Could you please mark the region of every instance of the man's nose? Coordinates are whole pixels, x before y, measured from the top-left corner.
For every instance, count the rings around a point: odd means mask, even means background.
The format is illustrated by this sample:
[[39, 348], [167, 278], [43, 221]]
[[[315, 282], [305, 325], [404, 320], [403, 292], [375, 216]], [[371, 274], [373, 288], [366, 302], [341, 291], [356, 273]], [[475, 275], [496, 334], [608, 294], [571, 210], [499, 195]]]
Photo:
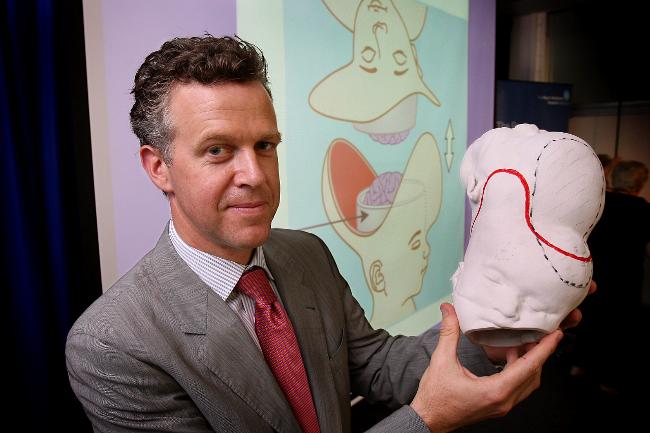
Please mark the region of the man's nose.
[[236, 155], [235, 164], [235, 170], [234, 181], [236, 186], [249, 186], [254, 187], [260, 185], [264, 179], [264, 173], [260, 164], [259, 157], [254, 149], [240, 149]]

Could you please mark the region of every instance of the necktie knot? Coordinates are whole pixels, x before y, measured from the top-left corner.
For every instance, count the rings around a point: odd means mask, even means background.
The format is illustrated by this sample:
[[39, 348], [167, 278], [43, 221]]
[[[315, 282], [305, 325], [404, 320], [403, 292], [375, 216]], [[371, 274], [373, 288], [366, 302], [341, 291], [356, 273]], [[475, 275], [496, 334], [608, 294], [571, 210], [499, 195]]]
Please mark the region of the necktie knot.
[[259, 267], [253, 267], [252, 269], [244, 273], [237, 284], [239, 291], [255, 300], [256, 304], [269, 305], [274, 303], [277, 299], [277, 298], [268, 280], [264, 270]]

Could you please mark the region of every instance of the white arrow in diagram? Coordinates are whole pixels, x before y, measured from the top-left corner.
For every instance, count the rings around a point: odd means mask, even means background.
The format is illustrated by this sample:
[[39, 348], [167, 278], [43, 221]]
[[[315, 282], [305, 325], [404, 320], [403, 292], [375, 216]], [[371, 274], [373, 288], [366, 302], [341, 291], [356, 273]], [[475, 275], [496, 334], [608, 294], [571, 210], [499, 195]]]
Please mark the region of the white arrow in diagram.
[[447, 164], [448, 172], [450, 171], [454, 155], [453, 150], [453, 146], [454, 136], [452, 124], [450, 119], [449, 119], [447, 128], [445, 136], [446, 144], [445, 158]]

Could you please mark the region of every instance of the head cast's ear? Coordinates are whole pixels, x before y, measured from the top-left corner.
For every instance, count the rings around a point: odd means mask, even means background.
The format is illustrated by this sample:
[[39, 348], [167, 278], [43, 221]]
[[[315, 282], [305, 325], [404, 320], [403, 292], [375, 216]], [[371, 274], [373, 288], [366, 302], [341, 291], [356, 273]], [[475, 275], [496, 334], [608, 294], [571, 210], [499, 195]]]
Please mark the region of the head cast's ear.
[[468, 176], [463, 180], [466, 185], [466, 193], [469, 200], [474, 204], [478, 204], [481, 195], [483, 183], [479, 184], [475, 176], [473, 174]]

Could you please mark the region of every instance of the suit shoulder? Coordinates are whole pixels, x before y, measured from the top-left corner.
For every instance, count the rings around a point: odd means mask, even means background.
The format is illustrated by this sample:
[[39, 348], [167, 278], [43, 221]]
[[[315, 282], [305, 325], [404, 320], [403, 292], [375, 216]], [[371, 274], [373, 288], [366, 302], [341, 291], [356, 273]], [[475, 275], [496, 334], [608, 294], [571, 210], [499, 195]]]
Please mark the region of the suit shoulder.
[[317, 235], [299, 230], [285, 229], [272, 229], [271, 234], [269, 238], [269, 242], [285, 246], [295, 246], [301, 244], [314, 247], [323, 246], [324, 242]]
[[329, 249], [322, 239], [316, 235], [304, 231], [285, 229], [272, 229], [269, 239], [265, 245], [265, 250], [272, 254], [278, 254], [291, 257], [299, 263], [304, 263], [310, 266], [327, 263], [332, 267], [334, 260]]
[[116, 329], [124, 331], [129, 328], [123, 325], [134, 317], [142, 316], [143, 309], [148, 308], [150, 297], [158, 295], [150, 293], [151, 284], [146, 282], [152, 278], [151, 261], [151, 253], [147, 253], [141, 260], [89, 306], [76, 321], [68, 333], [68, 339], [77, 334], [86, 334], [91, 335], [101, 340], [111, 339]]

